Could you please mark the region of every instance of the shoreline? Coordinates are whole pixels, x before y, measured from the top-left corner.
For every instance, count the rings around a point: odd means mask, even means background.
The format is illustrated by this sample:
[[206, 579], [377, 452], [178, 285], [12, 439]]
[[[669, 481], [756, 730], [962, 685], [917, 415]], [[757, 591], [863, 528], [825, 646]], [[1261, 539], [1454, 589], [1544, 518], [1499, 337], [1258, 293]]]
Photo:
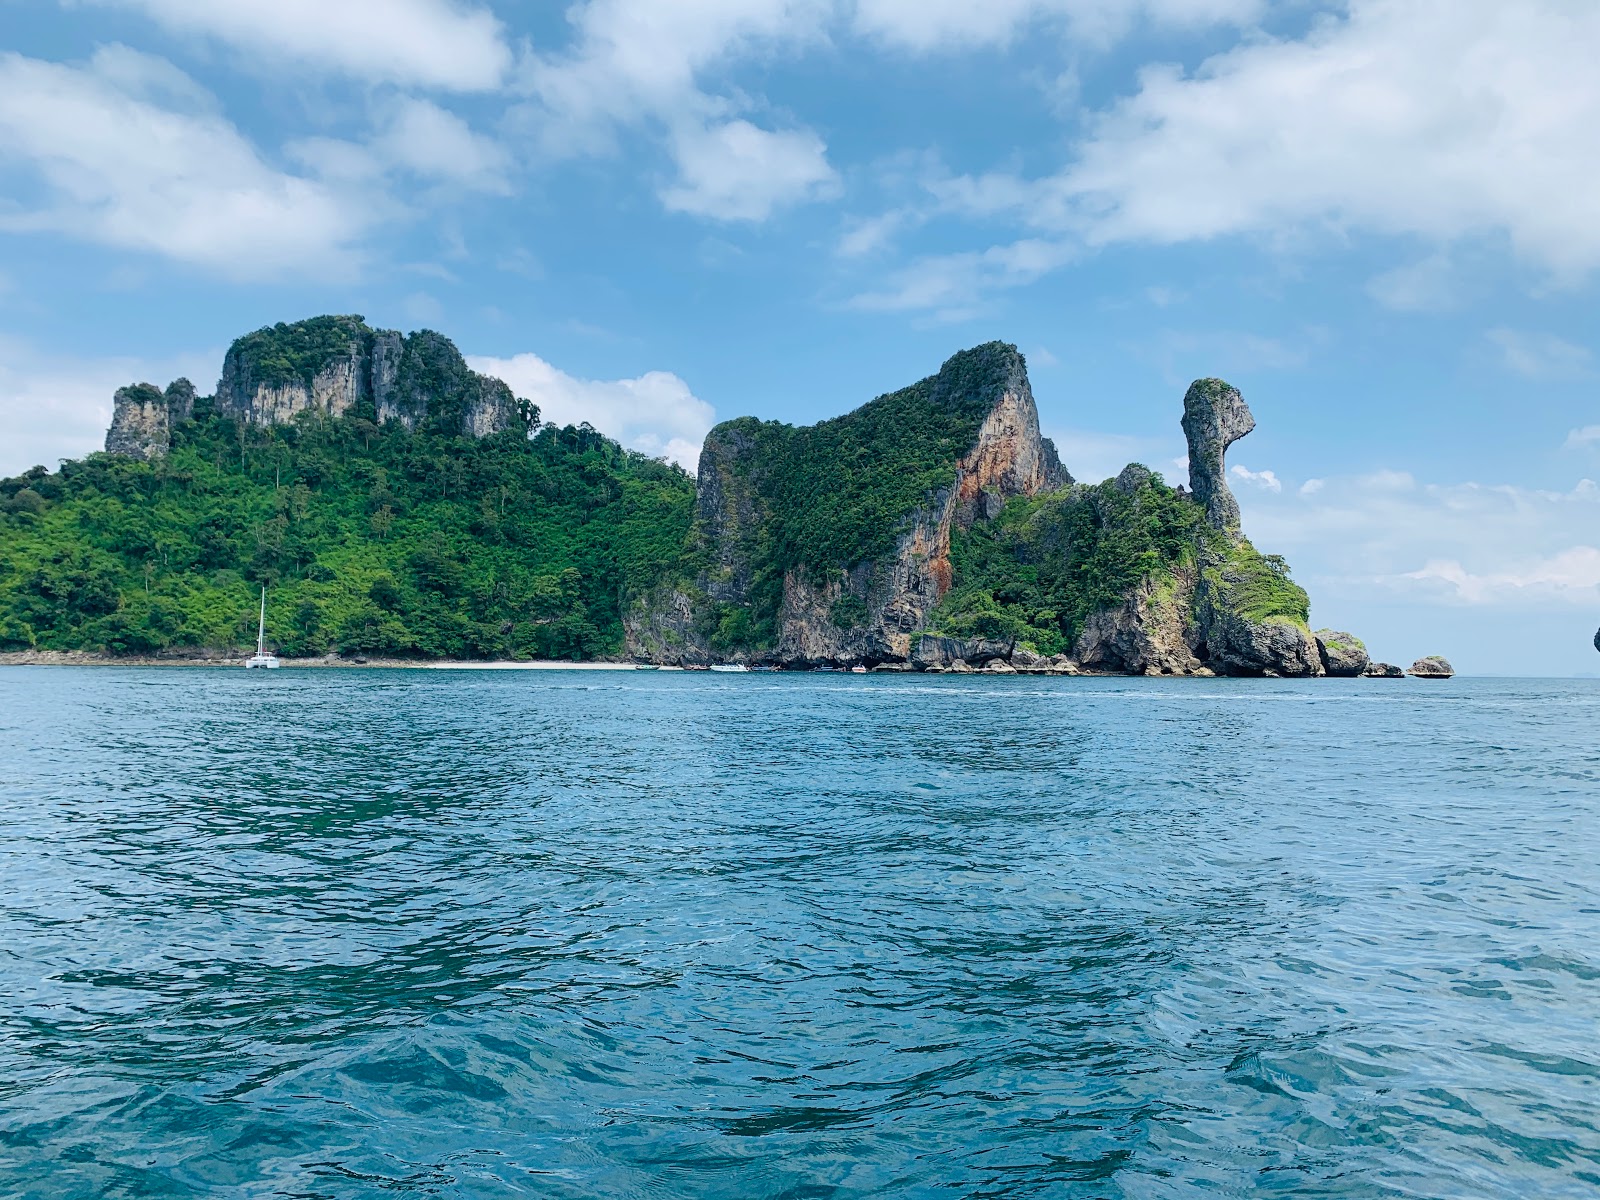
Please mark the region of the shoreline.
[[[504, 660], [470, 660], [324, 656], [299, 658], [279, 657], [282, 669], [343, 670], [400, 669], [404, 670], [650, 672], [698, 673], [708, 668], [687, 668], [680, 665], [659, 665], [632, 661]], [[151, 655], [115, 655], [100, 651], [33, 650], [0, 652], [0, 668], [16, 666], [138, 668], [241, 668], [253, 650], [163, 656]], [[982, 669], [963, 671], [936, 670], [920, 671], [901, 666], [887, 669], [874, 667], [868, 674], [952, 676], [958, 678], [1008, 676], [1074, 678], [1146, 678], [1150, 675], [1098, 670], [1046, 671], [1021, 669], [999, 672]], [[1217, 678], [1208, 673], [1157, 675], [1161, 678]], [[850, 671], [835, 668], [835, 673], [849, 675]], [[782, 673], [812, 673], [802, 670]]]
[[[541, 660], [427, 660], [373, 657], [350, 659], [325, 657], [303, 658], [279, 657], [282, 668], [307, 669], [530, 670], [603, 671], [633, 671], [647, 665], [628, 662]], [[0, 652], [0, 666], [72, 666], [190, 668], [241, 667], [252, 652], [172, 657], [141, 655], [113, 655], [96, 651], [29, 650]], [[666, 671], [683, 671], [681, 667], [663, 666], [655, 669]]]

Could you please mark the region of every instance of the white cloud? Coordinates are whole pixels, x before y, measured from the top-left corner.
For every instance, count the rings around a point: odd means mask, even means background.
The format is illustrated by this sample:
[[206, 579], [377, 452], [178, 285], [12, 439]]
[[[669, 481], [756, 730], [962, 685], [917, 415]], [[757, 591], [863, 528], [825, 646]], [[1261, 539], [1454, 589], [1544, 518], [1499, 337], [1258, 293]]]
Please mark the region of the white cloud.
[[[1138, 91], [1095, 117], [1069, 164], [1054, 175], [1034, 181], [1000, 173], [946, 186], [941, 197], [959, 211], [1007, 212], [1027, 226], [1077, 236], [1092, 245], [1131, 241], [1175, 243], [1236, 235], [1290, 236], [1309, 230], [1397, 235], [1442, 248], [1469, 239], [1507, 242], [1524, 259], [1563, 283], [1579, 280], [1600, 264], [1600, 225], [1591, 217], [1600, 199], [1600, 159], [1587, 152], [1600, 117], [1600, 77], [1590, 67], [1600, 48], [1600, 7], [1557, 0], [1348, 0], [1345, 14], [1323, 16], [1298, 40], [1253, 37], [1186, 74], [1177, 66], [1151, 66], [1142, 71]], [[1439, 299], [1438, 263], [1376, 281], [1375, 292], [1386, 304], [1415, 307]]]
[[1305, 481], [1301, 486], [1299, 490], [1302, 496], [1311, 496], [1323, 490], [1325, 486], [1325, 480], [1313, 478]]
[[1382, 471], [1359, 477], [1334, 477], [1283, 492], [1252, 490], [1241, 496], [1246, 530], [1259, 547], [1287, 553], [1302, 579], [1315, 578], [1356, 593], [1380, 589], [1401, 597], [1473, 605], [1526, 606], [1541, 603], [1600, 603], [1600, 579], [1586, 576], [1600, 514], [1600, 487], [1586, 478], [1566, 492], [1501, 485], [1420, 483], [1408, 472]]
[[530, 352], [506, 358], [472, 356], [467, 360], [474, 370], [504, 380], [517, 395], [538, 404], [544, 421], [565, 425], [586, 422], [626, 446], [654, 457], [665, 457], [693, 471], [696, 467], [703, 438], [715, 422], [713, 407], [694, 396], [685, 382], [675, 374], [654, 370], [636, 378], [611, 381], [584, 380], [568, 375]]
[[1398, 311], [1443, 311], [1454, 307], [1461, 302], [1461, 283], [1458, 270], [1450, 255], [1439, 251], [1418, 261], [1380, 274], [1368, 282], [1368, 293], [1383, 306]]
[[1563, 444], [1565, 449], [1593, 449], [1600, 446], [1600, 425], [1591, 425], [1571, 430], [1568, 434]]
[[700, 75], [728, 61], [788, 50], [822, 38], [832, 0], [591, 0], [568, 10], [575, 37], [566, 53], [530, 57], [520, 84], [533, 100], [520, 121], [549, 155], [571, 155], [613, 151], [618, 127], [641, 127], [663, 133], [677, 168], [677, 179], [659, 193], [668, 208], [721, 219], [762, 220], [781, 205], [833, 194], [835, 177], [821, 137], [806, 128], [765, 129], [738, 115], [757, 102], [743, 95], [718, 96], [702, 88]]
[[1579, 378], [1588, 375], [1592, 357], [1588, 350], [1550, 334], [1521, 332], [1503, 328], [1489, 330], [1485, 337], [1501, 352], [1503, 364], [1507, 369], [1531, 379], [1550, 380]]
[[385, 201], [391, 177], [404, 174], [427, 184], [506, 195], [512, 192], [507, 176], [512, 159], [500, 142], [476, 132], [458, 116], [427, 100], [406, 97], [375, 104], [373, 133], [363, 142], [314, 136], [287, 144], [286, 154], [324, 182], [343, 191]]
[[[205, 93], [168, 63], [120, 47], [100, 50], [86, 67], [73, 67], [0, 53], [0, 159], [30, 166], [45, 186], [46, 199], [33, 207], [13, 207], [0, 214], [0, 230], [58, 232], [125, 249], [154, 253], [238, 278], [265, 278], [301, 271], [332, 276], [351, 267], [351, 246], [381, 206], [370, 196], [359, 205], [321, 182], [280, 172], [267, 164], [238, 130], [208, 106]], [[154, 102], [158, 94], [172, 106]]]
[[[1062, 462], [1077, 481], [1087, 483], [1095, 483], [1115, 476], [1127, 465], [1134, 462], [1155, 463], [1170, 457], [1172, 441], [1070, 427], [1052, 427], [1046, 431], [1056, 446]], [[1166, 475], [1169, 483], [1186, 482], [1187, 460], [1182, 460], [1175, 475]]]
[[679, 182], [660, 193], [667, 209], [726, 220], [765, 221], [778, 206], [832, 193], [837, 188], [837, 177], [827, 162], [824, 143], [812, 132], [803, 130], [776, 132], [761, 129], [744, 120], [734, 120], [704, 128], [683, 128], [675, 139], [675, 153], [680, 175]]
[[1163, 26], [1196, 27], [1221, 23], [1243, 24], [1255, 20], [1263, 6], [1260, 0], [989, 0], [981, 5], [968, 0], [856, 0], [854, 24], [858, 31], [902, 49], [919, 53], [1010, 43], [1032, 24], [1060, 24], [1076, 40], [1103, 45], [1125, 34], [1140, 20]]
[[202, 393], [210, 391], [219, 373], [222, 351], [188, 354], [165, 359], [65, 357], [41, 354], [24, 341], [0, 335], [0, 427], [6, 434], [0, 441], [0, 476], [12, 476], [38, 463], [53, 469], [61, 458], [79, 458], [90, 452], [103, 449], [116, 389], [134, 382], [152, 382], [162, 387], [179, 376], [189, 377]]
[[510, 192], [504, 174], [509, 166], [509, 155], [497, 142], [473, 131], [463, 119], [426, 100], [409, 98], [398, 101], [387, 113], [373, 148], [388, 161], [423, 177], [452, 181], [500, 193]]
[[843, 258], [858, 258], [876, 253], [887, 247], [896, 234], [913, 219], [912, 214], [903, 209], [895, 209], [871, 218], [856, 218], [850, 221], [836, 248], [837, 254]]
[[1038, 239], [1025, 239], [983, 251], [925, 257], [890, 275], [888, 289], [859, 294], [850, 301], [851, 307], [866, 311], [893, 312], [933, 308], [943, 319], [960, 320], [975, 314], [989, 291], [1024, 286], [1078, 257], [1077, 247], [1067, 243]]
[[489, 9], [445, 0], [148, 0], [85, 0], [139, 11], [174, 32], [215, 38], [253, 61], [265, 58], [301, 69], [309, 68], [349, 75], [360, 79], [463, 91], [494, 90], [512, 62], [501, 24]]
[[1430, 560], [1423, 568], [1407, 574], [1406, 578], [1425, 584], [1443, 585], [1455, 598], [1466, 604], [1493, 604], [1514, 603], [1526, 597], [1537, 602], [1565, 602], [1586, 605], [1600, 604], [1600, 549], [1587, 545], [1571, 547], [1551, 556], [1524, 558], [1506, 570], [1472, 573], [1456, 560]]
[[1230, 467], [1230, 475], [1237, 480], [1274, 493], [1282, 493], [1282, 483], [1272, 470], [1253, 471], [1239, 464]]

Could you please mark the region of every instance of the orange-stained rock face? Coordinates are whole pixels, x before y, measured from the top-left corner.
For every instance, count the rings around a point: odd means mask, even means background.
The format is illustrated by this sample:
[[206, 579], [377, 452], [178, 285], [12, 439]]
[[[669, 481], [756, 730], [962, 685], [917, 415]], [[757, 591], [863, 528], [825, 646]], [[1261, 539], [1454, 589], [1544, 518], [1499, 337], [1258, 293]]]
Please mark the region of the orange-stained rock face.
[[909, 527], [889, 559], [856, 567], [848, 580], [852, 591], [868, 594], [872, 622], [864, 640], [858, 630], [841, 630], [830, 619], [831, 608], [845, 591], [846, 581], [837, 579], [820, 586], [793, 572], [785, 576], [777, 657], [790, 661], [822, 661], [864, 657], [892, 660], [909, 658], [912, 634], [924, 627], [932, 611], [953, 585], [953, 566], [949, 558], [952, 529], [996, 516], [1008, 498], [1031, 496], [1066, 481], [1059, 464], [1040, 436], [1036, 407], [1025, 377], [997, 399], [968, 454], [959, 461], [950, 487], [938, 494], [930, 506], [911, 514]]
[[[1021, 354], [1012, 346], [994, 343], [954, 356], [926, 383], [949, 402], [983, 405], [986, 413], [967, 452], [954, 463], [947, 482], [925, 495], [920, 508], [892, 518], [900, 533], [891, 553], [817, 576], [792, 569], [783, 577], [775, 646], [759, 648], [761, 656], [790, 664], [909, 660], [914, 635], [925, 629], [933, 609], [954, 585], [950, 549], [953, 529], [996, 516], [1009, 498], [1027, 496], [1070, 482], [1049, 442], [1040, 437], [1037, 412]], [[712, 431], [702, 455], [698, 492], [699, 524], [715, 569], [702, 571], [694, 587], [711, 603], [747, 603], [752, 579], [750, 565], [764, 518], [752, 482], [760, 462], [747, 462], [743, 471], [723, 470], [753, 452], [755, 445], [737, 420]], [[645, 605], [649, 612], [629, 621], [629, 652], [666, 661], [709, 654], [709, 641], [690, 613], [677, 613], [665, 597]], [[909, 426], [903, 435], [914, 439], [920, 432]], [[656, 626], [645, 618], [660, 613]]]

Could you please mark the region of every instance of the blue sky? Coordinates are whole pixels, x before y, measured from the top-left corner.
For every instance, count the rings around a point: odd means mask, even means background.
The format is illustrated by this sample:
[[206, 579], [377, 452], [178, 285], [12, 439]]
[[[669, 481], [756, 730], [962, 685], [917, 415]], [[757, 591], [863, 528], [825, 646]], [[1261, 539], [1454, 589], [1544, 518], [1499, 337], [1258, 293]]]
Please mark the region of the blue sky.
[[1590, 639], [1600, 615], [1600, 434], [1594, 318], [1599, 250], [1600, 7], [1557, 0], [1305, 0], [579, 0], [571, 5], [439, 0], [0, 0], [0, 473], [97, 448], [117, 384], [187, 373], [208, 390], [230, 339], [259, 325], [325, 312], [359, 312], [381, 327], [436, 328], [559, 420], [587, 420], [631, 445], [688, 463], [711, 422], [745, 413], [805, 423], [926, 375], [955, 349], [1001, 337], [1026, 351], [1043, 423], [1078, 478], [1099, 479], [1134, 458], [1181, 479], [1180, 396], [1192, 377], [1221, 374], [1243, 390], [1259, 426], [1231, 455], [1247, 530], [1263, 550], [1284, 552], [1313, 596], [1313, 622], [1351, 629], [1393, 662], [1442, 651], [1466, 671], [1562, 674], [1600, 670]]

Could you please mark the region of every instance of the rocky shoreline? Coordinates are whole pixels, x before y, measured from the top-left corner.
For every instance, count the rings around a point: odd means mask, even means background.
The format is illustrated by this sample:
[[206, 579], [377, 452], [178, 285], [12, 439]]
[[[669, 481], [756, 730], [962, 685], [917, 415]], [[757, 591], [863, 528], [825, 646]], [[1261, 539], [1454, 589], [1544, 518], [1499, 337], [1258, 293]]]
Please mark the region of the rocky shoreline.
[[[870, 674], [985, 675], [1016, 675], [1073, 677], [1163, 677], [1216, 678], [1218, 674], [1206, 667], [1177, 671], [1152, 668], [1140, 673], [1095, 668], [1059, 655], [1045, 658], [1020, 647], [1008, 648], [998, 643], [924, 636], [909, 662], [882, 663], [865, 670]], [[694, 672], [710, 670], [709, 662], [663, 665], [624, 660], [466, 660], [328, 656], [280, 659], [283, 669], [375, 669], [608, 671], [657, 670]], [[0, 652], [0, 666], [210, 668], [243, 666], [251, 651], [210, 650], [180, 655], [116, 655], [99, 651], [32, 650]], [[1405, 678], [1449, 679], [1456, 674], [1447, 662], [1435, 656], [1417, 661], [1409, 671], [1386, 663], [1371, 663], [1358, 672], [1328, 672], [1322, 677]], [[845, 667], [797, 667], [775, 668], [789, 673], [829, 672], [850, 673]]]

